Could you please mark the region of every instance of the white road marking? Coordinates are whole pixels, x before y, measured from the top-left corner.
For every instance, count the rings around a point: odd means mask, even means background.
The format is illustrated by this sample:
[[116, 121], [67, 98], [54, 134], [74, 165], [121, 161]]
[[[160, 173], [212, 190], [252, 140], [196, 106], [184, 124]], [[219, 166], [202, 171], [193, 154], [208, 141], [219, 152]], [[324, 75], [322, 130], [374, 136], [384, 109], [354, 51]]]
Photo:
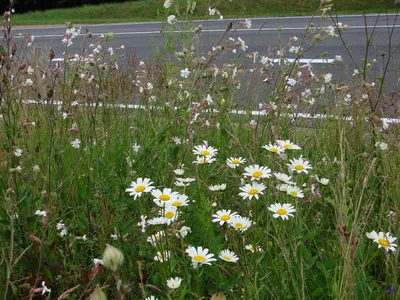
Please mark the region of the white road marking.
[[[304, 31], [305, 27], [276, 27], [272, 28], [264, 28], [258, 29], [254, 28], [248, 29], [239, 29], [233, 30], [230, 32], [256, 32], [283, 31], [287, 31], [285, 30], [291, 31], [300, 30]], [[130, 32], [115, 32], [114, 35], [161, 35], [161, 31], [132, 31]], [[347, 30], [358, 29], [363, 29], [367, 28], [369, 29], [376, 28], [380, 29], [383, 28], [387, 29], [395, 28], [400, 28], [400, 25], [381, 25], [377, 26], [352, 26]], [[35, 35], [35, 39], [38, 38], [46, 38], [61, 37], [65, 36], [61, 34], [57, 35], [50, 34], [48, 35]], [[207, 32], [212, 33], [223, 32], [227, 31], [224, 29], [203, 29], [202, 32]], [[181, 31], [178, 30], [174, 31], [170, 31], [170, 33], [178, 34], [183, 33], [193, 33], [193, 31]], [[92, 36], [99, 36], [104, 35], [107, 33], [97, 33]], [[14, 36], [14, 38], [24, 38], [24, 36]], [[79, 34], [80, 37], [87, 36], [84, 34]]]
[[[314, 64], [319, 64], [332, 63], [336, 60], [332, 59], [326, 59], [310, 58], [312, 59], [306, 58], [302, 58], [297, 60], [300, 63], [305, 64], [309, 63]], [[283, 58], [285, 62], [293, 62], [297, 59], [293, 58]], [[57, 61], [63, 62], [64, 60], [64, 58], [56, 58], [52, 59], [52, 62], [59, 62]], [[278, 63], [282, 60], [278, 58], [274, 59], [273, 60], [274, 63]], [[77, 61], [78, 60], [74, 58], [72, 59], [67, 59], [68, 62], [75, 61]]]
[[[315, 119], [339, 119], [338, 116], [323, 114], [294, 113], [296, 114], [283, 114], [281, 115], [292, 118]], [[107, 104], [106, 107], [109, 108], [132, 109], [140, 109], [144, 110], [148, 109], [157, 110], [162, 110], [162, 108], [153, 106], [147, 107], [143, 105], [131, 104]], [[260, 111], [232, 110], [231, 110], [231, 114], [240, 115], [247, 115], [251, 114], [253, 116], [266, 116], [268, 115]], [[57, 105], [61, 105], [64, 103], [61, 101], [55, 101], [49, 102], [45, 100], [22, 100], [23, 104], [41, 104], [45, 105], [50, 104]], [[396, 118], [382, 118], [380, 119], [389, 123], [400, 123], [400, 119]], [[85, 104], [85, 106], [98, 107], [103, 107], [104, 105], [102, 102], [97, 104]], [[341, 119], [348, 121], [352, 121], [352, 116], [346, 116]], [[218, 110], [214, 109], [210, 111], [213, 112], [218, 112]], [[365, 121], [368, 121], [368, 118], [365, 118]], [[175, 107], [175, 111], [179, 108]], [[211, 112], [207, 111], [205, 112]]]

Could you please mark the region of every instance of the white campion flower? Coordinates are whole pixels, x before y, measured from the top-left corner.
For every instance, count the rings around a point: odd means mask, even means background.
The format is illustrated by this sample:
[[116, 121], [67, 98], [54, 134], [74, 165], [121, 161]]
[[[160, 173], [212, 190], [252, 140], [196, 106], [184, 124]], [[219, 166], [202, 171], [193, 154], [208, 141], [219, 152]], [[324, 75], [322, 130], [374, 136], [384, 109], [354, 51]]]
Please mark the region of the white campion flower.
[[164, 8], [167, 9], [173, 4], [173, 1], [171, 0], [165, 0], [164, 4]]
[[384, 142], [376, 142], [375, 145], [375, 147], [379, 148], [378, 147], [383, 151], [387, 150], [388, 148], [388, 144]]
[[74, 140], [71, 142], [72, 147], [76, 149], [79, 149], [80, 148], [80, 144], [81, 142], [78, 138]]
[[211, 16], [215, 15], [216, 11], [214, 8], [209, 7], [208, 9], [209, 13], [210, 17]]
[[23, 150], [19, 148], [15, 150], [14, 155], [17, 157], [21, 157], [23, 153]]
[[46, 217], [47, 215], [46, 211], [44, 211], [36, 210], [35, 215], [42, 216], [42, 217]]
[[33, 81], [32, 80], [28, 78], [28, 80], [27, 78], [24, 84], [26, 86], [32, 86], [33, 85]]
[[246, 46], [244, 39], [243, 41], [239, 36], [238, 38], [238, 42], [237, 44], [239, 48], [240, 49], [244, 51], [246, 51], [248, 48], [247, 44]]
[[330, 83], [332, 79], [332, 74], [330, 73], [328, 73], [323, 76], [324, 78], [325, 83], [329, 84]]
[[180, 74], [182, 78], [188, 78], [191, 72], [187, 69], [189, 68], [185, 68], [185, 69], [180, 71], [181, 74]]
[[167, 19], [167, 22], [172, 25], [176, 23], [177, 21], [176, 16], [174, 15], [169, 15]]
[[27, 71], [29, 75], [32, 75], [34, 73], [34, 69], [30, 66], [29, 66]]
[[42, 281], [42, 286], [43, 290], [42, 291], [42, 295], [46, 294], [47, 293], [51, 294], [49, 293], [51, 293], [51, 289], [50, 289], [46, 286], [45, 281]]

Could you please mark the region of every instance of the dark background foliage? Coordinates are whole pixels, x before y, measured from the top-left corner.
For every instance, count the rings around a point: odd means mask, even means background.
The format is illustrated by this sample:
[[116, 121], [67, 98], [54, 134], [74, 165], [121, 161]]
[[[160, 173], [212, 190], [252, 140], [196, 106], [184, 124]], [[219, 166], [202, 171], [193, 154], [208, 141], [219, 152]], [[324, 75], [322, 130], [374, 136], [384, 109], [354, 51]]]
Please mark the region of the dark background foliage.
[[38, 10], [42, 10], [58, 8], [63, 8], [94, 4], [111, 3], [121, 2], [125, 2], [128, 0], [14, 0], [14, 6], [15, 10], [19, 13]]

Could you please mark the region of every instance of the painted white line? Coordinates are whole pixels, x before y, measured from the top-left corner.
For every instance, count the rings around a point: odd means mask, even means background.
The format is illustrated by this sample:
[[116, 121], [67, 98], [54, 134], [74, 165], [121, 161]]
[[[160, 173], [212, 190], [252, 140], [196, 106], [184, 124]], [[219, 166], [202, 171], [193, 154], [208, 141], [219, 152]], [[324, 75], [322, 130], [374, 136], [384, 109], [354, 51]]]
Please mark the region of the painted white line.
[[[304, 64], [310, 63], [313, 64], [319, 64], [332, 63], [336, 60], [332, 59], [326, 59], [310, 58], [312, 59], [306, 58], [302, 58], [297, 60], [299, 63]], [[293, 58], [281, 58], [286, 62], [293, 62], [297, 59]], [[52, 62], [59, 62], [57, 61], [63, 62], [64, 60], [64, 58], [56, 58], [52, 59]], [[272, 60], [274, 63], [278, 63], [282, 60], [278, 58], [276, 58]], [[78, 60], [74, 58], [72, 59], [67, 59], [67, 62], [76, 61]]]
[[[286, 113], [281, 115], [292, 118], [315, 119], [340, 119], [338, 116], [322, 114], [312, 114], [304, 113], [288, 114]], [[155, 110], [163, 110], [162, 107], [147, 106], [134, 104], [106, 104], [105, 107], [109, 108], [132, 109], [140, 109], [144, 110], [148, 109]], [[231, 110], [230, 114], [239, 115], [265, 116], [269, 115], [261, 111], [232, 110]], [[57, 105], [61, 105], [64, 103], [61, 101], [57, 101], [49, 102], [45, 100], [23, 100], [22, 103], [25, 104], [39, 104], [46, 105], [50, 104]], [[400, 119], [394, 118], [382, 118], [380, 119], [389, 123], [400, 123]], [[104, 105], [102, 102], [97, 104], [86, 104], [83, 106], [98, 107], [103, 107]], [[352, 121], [352, 117], [350, 116], [340, 118], [344, 120]], [[213, 109], [204, 112], [213, 112], [217, 113], [219, 110]], [[178, 107], [174, 107], [175, 110], [179, 109]], [[368, 118], [365, 118], [365, 121], [368, 121]]]
[[[296, 31], [300, 30], [304, 31], [305, 27], [276, 27], [272, 28], [263, 28], [259, 29], [255, 28], [247, 29], [236, 29], [231, 32], [254, 32], [285, 31]], [[161, 35], [161, 31], [133, 31], [129, 32], [117, 32], [113, 35]], [[388, 25], [380, 25], [378, 26], [352, 26], [347, 30], [358, 29], [363, 29], [367, 28], [369, 29], [376, 28], [380, 29], [382, 28], [386, 29], [396, 28], [400, 28], [400, 25], [396, 25], [392, 26]], [[56, 35], [50, 34], [48, 35], [35, 35], [35, 38], [64, 37], [64, 35], [60, 34]], [[221, 32], [226, 32], [226, 29], [203, 29], [202, 32], [214, 33]], [[171, 31], [169, 32], [175, 34], [186, 33], [193, 33], [193, 30], [189, 30], [181, 31], [177, 30], [175, 31]], [[107, 34], [105, 33], [97, 33], [92, 36], [99, 36]], [[24, 36], [16, 36], [13, 38], [24, 38]], [[77, 36], [82, 37], [87, 35], [81, 34]]]
[[[261, 20], [259, 21], [268, 20], [279, 20], [302, 19], [312, 19], [310, 18], [319, 19], [323, 16], [301, 16], [279, 17], [248, 17], [244, 16], [239, 18], [216, 19], [208, 19], [207, 22], [223, 22], [239, 20], [243, 20], [247, 18], [253, 20]], [[162, 21], [150, 21], [146, 22], [126, 22], [118, 23], [96, 24], [84, 24], [76, 23], [75, 26], [89, 27], [103, 27], [122, 26], [126, 26], [152, 24], [162, 24]], [[13, 28], [21, 30], [39, 30], [46, 29], [65, 28], [65, 25], [43, 25], [42, 27], [38, 26], [25, 27], [19, 26], [13, 26]], [[396, 16], [396, 14], [367, 14], [366, 17], [377, 17]], [[338, 18], [351, 18], [364, 17], [363, 15], [338, 15]], [[191, 22], [200, 23], [206, 22], [205, 20], [194, 20]], [[335, 18], [337, 16], [332, 16]]]

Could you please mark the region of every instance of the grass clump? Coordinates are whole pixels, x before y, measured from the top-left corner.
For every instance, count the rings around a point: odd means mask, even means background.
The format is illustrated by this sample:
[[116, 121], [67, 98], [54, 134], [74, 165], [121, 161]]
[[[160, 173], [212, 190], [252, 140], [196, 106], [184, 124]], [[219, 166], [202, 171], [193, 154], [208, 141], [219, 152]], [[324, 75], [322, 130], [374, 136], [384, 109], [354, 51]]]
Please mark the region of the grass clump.
[[[317, 71], [310, 65], [301, 65], [298, 60], [316, 44], [347, 34], [345, 23], [326, 28], [321, 23], [306, 27], [303, 40], [295, 37], [280, 41], [278, 48], [268, 48], [266, 53], [253, 53], [244, 40], [231, 38], [229, 29], [208, 53], [198, 51], [202, 27], [178, 36], [171, 34], [176, 24], [164, 25], [165, 53], [155, 51], [147, 61], [130, 60], [125, 66], [120, 60], [128, 49], [110, 47], [111, 33], [95, 39], [88, 32], [80, 53], [70, 53], [68, 46], [74, 43], [79, 30], [71, 25], [66, 29], [64, 61], [54, 64], [54, 53], [45, 49], [31, 51], [31, 36], [13, 44], [10, 13], [6, 11], [4, 23], [5, 38], [1, 48], [1, 121], [0, 184], [3, 200], [0, 204], [0, 236], [3, 247], [0, 269], [0, 291], [4, 299], [44, 297], [83, 299], [129, 298], [140, 299], [235, 299], [366, 298], [399, 297], [399, 279], [397, 242], [400, 183], [399, 127], [386, 117], [397, 104], [380, 86], [385, 83], [371, 76], [371, 69], [380, 62], [358, 62], [356, 71], [334, 80], [333, 68], [343, 65], [341, 56]], [[326, 119], [304, 119], [306, 113], [314, 115], [324, 112]], [[297, 57], [292, 63], [284, 59], [289, 51]]]

